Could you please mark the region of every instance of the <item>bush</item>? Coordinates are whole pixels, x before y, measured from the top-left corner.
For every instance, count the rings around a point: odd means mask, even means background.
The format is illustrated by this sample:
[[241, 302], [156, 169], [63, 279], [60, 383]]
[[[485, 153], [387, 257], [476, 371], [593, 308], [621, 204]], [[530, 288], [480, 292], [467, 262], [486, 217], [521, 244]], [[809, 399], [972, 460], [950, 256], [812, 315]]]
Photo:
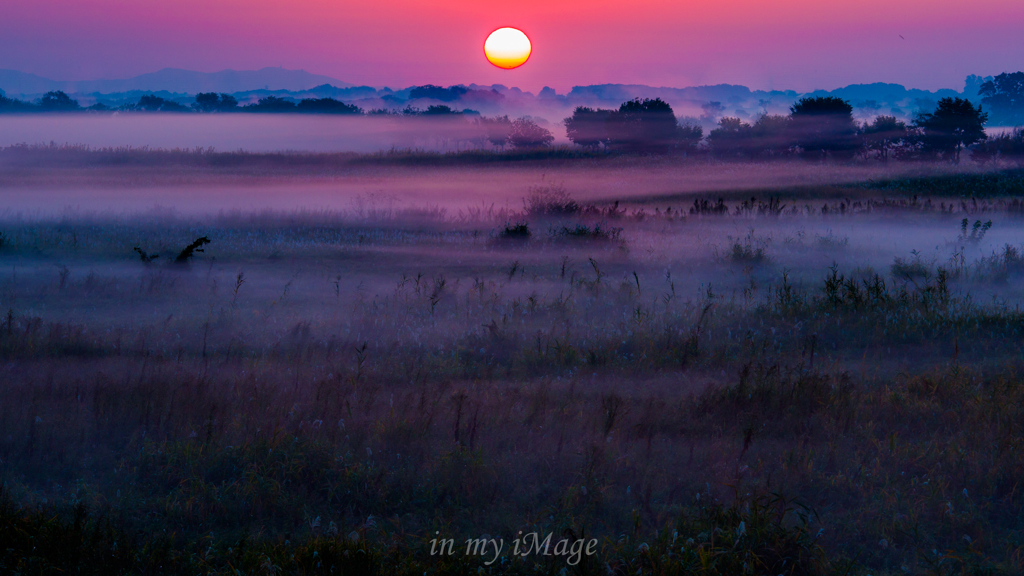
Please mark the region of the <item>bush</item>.
[[475, 118], [475, 123], [482, 134], [481, 141], [485, 141], [495, 146], [503, 147], [508, 143], [510, 133], [512, 129], [512, 123], [507, 116], [490, 118], [486, 117]]
[[738, 263], [750, 263], [755, 264], [764, 262], [766, 258], [765, 250], [760, 247], [755, 247], [748, 243], [747, 244], [737, 242], [733, 244], [731, 254], [731, 261]]
[[988, 280], [998, 282], [1006, 282], [1009, 278], [1024, 275], [1024, 251], [1006, 243], [1001, 253], [993, 252], [991, 256], [983, 258], [977, 263], [975, 272], [972, 276], [978, 280]]
[[988, 139], [971, 147], [972, 158], [982, 163], [999, 158], [1019, 160], [1024, 158], [1024, 129], [1016, 128], [1012, 130]]
[[512, 121], [508, 135], [508, 142], [517, 149], [545, 147], [549, 145], [553, 142], [554, 138], [550, 131], [540, 126], [533, 120], [525, 117]]
[[733, 242], [729, 256], [732, 262], [743, 264], [759, 264], [768, 261], [769, 259], [766, 253], [766, 248], [771, 239], [768, 238], [755, 236], [754, 232], [752, 229], [743, 239], [737, 239]]
[[524, 200], [526, 214], [531, 216], [552, 217], [570, 216], [580, 212], [581, 207], [577, 201], [573, 199], [562, 184], [545, 186], [534, 186], [529, 189], [529, 194]]
[[499, 236], [501, 239], [508, 240], [527, 240], [531, 237], [531, 232], [527, 223], [525, 222], [518, 222], [514, 224], [507, 224]]
[[554, 236], [559, 239], [578, 240], [587, 240], [608, 241], [617, 240], [621, 234], [622, 228], [602, 229], [600, 224], [596, 224], [592, 227], [582, 224], [577, 224], [573, 227], [563, 226], [554, 232]]
[[920, 255], [915, 253], [913, 259], [908, 261], [898, 257], [894, 258], [894, 262], [891, 266], [891, 273], [895, 278], [911, 282], [920, 279], [928, 280], [931, 276], [930, 268], [920, 260]]

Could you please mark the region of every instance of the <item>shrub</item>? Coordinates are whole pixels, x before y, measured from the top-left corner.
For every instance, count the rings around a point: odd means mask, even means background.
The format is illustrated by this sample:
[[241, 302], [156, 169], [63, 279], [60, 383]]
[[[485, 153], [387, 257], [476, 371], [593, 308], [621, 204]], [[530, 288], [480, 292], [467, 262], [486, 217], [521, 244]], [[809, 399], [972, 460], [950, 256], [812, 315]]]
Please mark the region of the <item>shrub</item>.
[[549, 217], [570, 216], [580, 212], [581, 206], [568, 192], [562, 184], [555, 185], [542, 185], [530, 187], [529, 194], [524, 200], [525, 210], [528, 215], [534, 216]]
[[895, 278], [907, 281], [913, 281], [919, 278], [926, 280], [932, 276], [928, 266], [921, 261], [919, 254], [914, 253], [914, 259], [909, 261], [898, 257], [894, 258], [894, 262], [891, 267], [891, 273]]
[[545, 147], [549, 145], [553, 142], [554, 138], [550, 131], [540, 126], [533, 120], [525, 117], [512, 121], [508, 135], [508, 142], [516, 149]]
[[601, 224], [596, 224], [592, 227], [582, 224], [576, 224], [574, 227], [563, 226], [554, 232], [554, 237], [562, 239], [591, 240], [606, 241], [617, 240], [621, 234], [622, 228], [602, 229]]
[[1024, 158], [1024, 129], [1016, 128], [1009, 132], [1005, 132], [997, 136], [991, 137], [971, 147], [971, 158], [983, 163], [996, 158], [1017, 159]]
[[531, 237], [531, 232], [527, 223], [521, 221], [514, 224], [507, 224], [499, 236], [501, 239], [510, 240], [527, 240]]
[[744, 238], [735, 240], [731, 247], [731, 251], [729, 257], [733, 263], [752, 264], [759, 264], [765, 262], [769, 259], [765, 249], [769, 241], [767, 238], [759, 238], [755, 236], [752, 229]]
[[748, 243], [744, 244], [737, 242], [733, 244], [731, 254], [731, 261], [739, 263], [760, 263], [766, 260], [765, 250], [760, 247], [755, 247]]
[[1001, 253], [993, 252], [991, 256], [983, 258], [977, 263], [974, 277], [979, 280], [989, 280], [997, 282], [1004, 282], [1010, 278], [1024, 274], [1024, 251], [1006, 243]]

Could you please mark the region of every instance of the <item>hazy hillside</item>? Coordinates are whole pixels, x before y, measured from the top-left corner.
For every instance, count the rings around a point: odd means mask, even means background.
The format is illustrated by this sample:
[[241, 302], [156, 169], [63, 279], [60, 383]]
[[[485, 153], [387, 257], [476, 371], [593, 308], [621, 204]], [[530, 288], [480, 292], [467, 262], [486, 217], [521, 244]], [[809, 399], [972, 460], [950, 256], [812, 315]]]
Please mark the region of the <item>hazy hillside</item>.
[[490, 85], [466, 84], [447, 90], [436, 87], [377, 88], [352, 84], [336, 79], [299, 70], [268, 68], [246, 71], [226, 70], [210, 73], [169, 68], [127, 79], [79, 81], [57, 81], [18, 71], [0, 70], [0, 90], [9, 96], [31, 101], [52, 90], [63, 90], [85, 106], [100, 103], [112, 107], [136, 102], [142, 95], [153, 94], [189, 107], [197, 92], [215, 92], [231, 94], [242, 104], [251, 103], [270, 96], [298, 101], [304, 98], [332, 98], [356, 105], [366, 110], [379, 109], [401, 110], [408, 106], [423, 109], [436, 104], [447, 105], [457, 110], [470, 109], [486, 115], [532, 116], [546, 122], [558, 122], [578, 106], [613, 108], [632, 98], [660, 98], [670, 103], [678, 116], [686, 116], [711, 128], [721, 116], [732, 116], [747, 120], [762, 114], [788, 114], [790, 105], [803, 96], [836, 96], [846, 99], [854, 106], [856, 116], [865, 120], [884, 113], [911, 119], [916, 112], [932, 108], [941, 97], [964, 95], [975, 100], [982, 77], [971, 76], [966, 79], [964, 91], [945, 89], [934, 91], [920, 90], [889, 83], [857, 84], [831, 90], [818, 90], [804, 95], [792, 90], [754, 90], [745, 86], [726, 84], [676, 88], [626, 84], [605, 84], [573, 87], [566, 95], [546, 86], [538, 94], [499, 84]]
[[290, 70], [278, 67], [269, 67], [258, 70], [245, 71], [227, 70], [209, 73], [170, 68], [126, 79], [105, 79], [85, 81], [55, 81], [31, 74], [9, 70], [0, 70], [0, 87], [9, 95], [31, 95], [53, 90], [61, 90], [68, 93], [91, 94], [125, 93], [133, 91], [164, 91], [175, 93], [220, 92], [229, 93], [264, 89], [301, 91], [327, 84], [341, 88], [350, 87], [354, 85], [326, 76], [314, 74], [301, 70]]

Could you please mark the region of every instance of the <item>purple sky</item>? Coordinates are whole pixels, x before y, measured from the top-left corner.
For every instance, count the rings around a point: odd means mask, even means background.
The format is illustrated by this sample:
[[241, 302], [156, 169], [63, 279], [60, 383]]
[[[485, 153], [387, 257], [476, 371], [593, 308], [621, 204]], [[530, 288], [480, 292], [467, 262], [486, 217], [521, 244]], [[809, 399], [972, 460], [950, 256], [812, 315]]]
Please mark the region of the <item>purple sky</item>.
[[[836, 0], [722, 0], [690, 3], [664, 0], [637, 0], [632, 2], [527, 0], [499, 5], [475, 0], [342, 2], [321, 0], [182, 0], [173, 3], [148, 0], [5, 0], [0, 27], [0, 66], [64, 80], [128, 77], [169, 67], [208, 71], [276, 66], [306, 70], [358, 84], [399, 87], [415, 84], [500, 83], [535, 91], [547, 84], [563, 92], [576, 84], [631, 83], [672, 86], [731, 83], [766, 89], [829, 89], [853, 83], [894, 82], [921, 89], [962, 88], [966, 74], [988, 75], [1024, 69], [1024, 3], [1020, 0]], [[508, 24], [528, 33], [535, 49], [528, 64], [508, 72], [486, 63], [481, 44], [491, 30]]]

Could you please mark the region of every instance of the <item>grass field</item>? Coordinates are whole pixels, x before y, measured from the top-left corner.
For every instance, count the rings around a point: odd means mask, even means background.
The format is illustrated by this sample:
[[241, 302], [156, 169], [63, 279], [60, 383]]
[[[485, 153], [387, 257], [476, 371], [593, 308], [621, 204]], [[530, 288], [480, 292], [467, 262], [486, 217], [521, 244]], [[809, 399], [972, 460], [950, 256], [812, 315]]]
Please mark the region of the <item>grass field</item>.
[[[130, 167], [87, 159], [65, 164], [64, 150], [0, 152], [0, 191], [11, 208], [0, 223], [0, 571], [16, 574], [1013, 574], [1024, 571], [1021, 479], [1024, 475], [1024, 356], [1022, 180], [1010, 167], [757, 165], [619, 158], [492, 166], [380, 164], [363, 156], [268, 170], [260, 158], [244, 157], [229, 171], [156, 156]], [[133, 194], [169, 198], [161, 208], [114, 212], [111, 202]], [[502, 540], [501, 552], [466, 554], [467, 539]], [[552, 535], [549, 554], [522, 552], [532, 534]], [[454, 554], [437, 554], [440, 539], [454, 539]], [[591, 555], [570, 546], [594, 541]]]

